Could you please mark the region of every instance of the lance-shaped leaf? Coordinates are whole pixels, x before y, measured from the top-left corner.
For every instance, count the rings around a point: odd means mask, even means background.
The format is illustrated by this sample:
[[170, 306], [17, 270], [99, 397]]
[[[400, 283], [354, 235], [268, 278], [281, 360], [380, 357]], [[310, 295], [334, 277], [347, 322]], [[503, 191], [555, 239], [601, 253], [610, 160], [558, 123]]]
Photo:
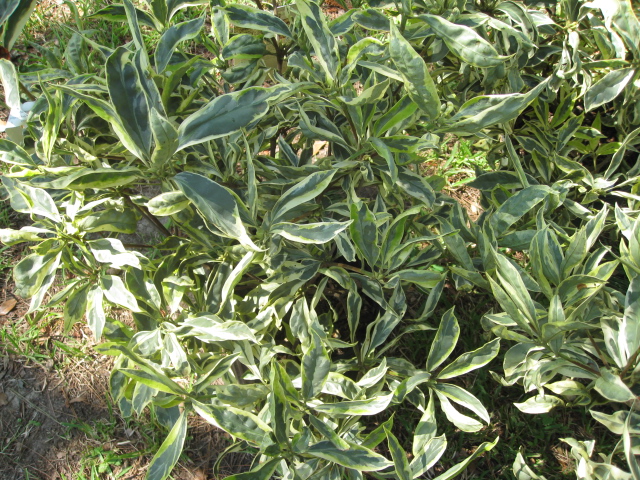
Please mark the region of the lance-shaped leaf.
[[496, 338], [478, 349], [464, 354], [442, 369], [438, 375], [438, 379], [444, 379], [453, 378], [462, 375], [471, 371], [482, 367], [487, 364], [496, 357], [499, 351], [500, 338]]
[[305, 453], [358, 471], [378, 471], [393, 465], [389, 460], [367, 448], [351, 443], [350, 442], [348, 451], [336, 447], [329, 441], [322, 441], [310, 446]]
[[241, 473], [225, 477], [225, 480], [268, 480], [272, 477], [274, 472], [278, 465], [282, 460], [279, 456], [268, 461], [261, 463], [249, 472]]
[[455, 24], [440, 16], [424, 14], [417, 17], [429, 25], [438, 37], [444, 41], [448, 48], [465, 62], [477, 67], [494, 67], [504, 63], [507, 57], [501, 57], [492, 45], [473, 30], [467, 26]]
[[325, 82], [332, 86], [339, 73], [339, 55], [337, 43], [327, 24], [325, 15], [321, 10], [318, 4], [313, 1], [305, 0], [297, 0], [296, 5], [301, 17], [301, 22], [309, 41], [313, 47], [315, 55], [319, 63], [325, 74]]
[[205, 219], [210, 222], [226, 236], [237, 240], [242, 244], [253, 250], [258, 250], [248, 235], [239, 214], [236, 198], [223, 187], [215, 182], [200, 175], [188, 172], [182, 172], [173, 179], [184, 194], [196, 207]]
[[125, 286], [122, 280], [117, 275], [104, 275], [100, 277], [100, 282], [103, 289], [104, 296], [111, 302], [117, 305], [120, 305], [134, 312], [139, 312], [140, 310], [134, 296]]
[[420, 476], [434, 466], [445, 452], [447, 444], [445, 434], [437, 437], [431, 438], [423, 445], [421, 449], [414, 453], [414, 458], [410, 464], [413, 476], [413, 478], [420, 478]]
[[150, 464], [145, 478], [151, 480], [164, 480], [168, 477], [178, 460], [182, 451], [187, 431], [187, 412], [183, 411], [159, 449], [152, 460]]
[[584, 100], [585, 110], [590, 111], [606, 103], [613, 101], [624, 89], [635, 74], [635, 69], [631, 68], [623, 68], [625, 69], [615, 70], [607, 74], [595, 84], [590, 87], [585, 94]]
[[204, 17], [200, 17], [195, 19], [177, 24], [172, 26], [164, 32], [159, 41], [155, 53], [155, 58], [156, 72], [160, 74], [165, 70], [177, 45], [182, 42], [196, 37], [204, 25]]
[[258, 445], [263, 441], [265, 435], [272, 431], [269, 426], [252, 413], [230, 406], [205, 405], [193, 400], [194, 410], [206, 421], [236, 437]]
[[412, 472], [404, 450], [395, 436], [385, 427], [385, 432], [387, 436], [388, 444], [394, 464], [396, 473], [399, 480], [413, 480]]
[[162, 1], [166, 1], [166, 6], [168, 14], [167, 21], [168, 23], [172, 18], [179, 10], [187, 8], [193, 6], [209, 4], [209, 0], [153, 0], [158, 2]]
[[473, 418], [459, 412], [451, 403], [448, 398], [439, 392], [436, 393], [440, 401], [441, 408], [447, 419], [448, 420], [461, 430], [465, 432], [476, 432], [482, 429], [483, 427], [482, 423]]
[[329, 374], [331, 366], [331, 361], [319, 335], [315, 331], [311, 331], [311, 343], [308, 349], [303, 356], [302, 361], [302, 395], [307, 400], [311, 399], [320, 394]]
[[129, 152], [133, 153], [137, 157], [141, 159], [148, 159], [148, 153], [142, 148], [138, 144], [130, 134], [127, 128], [122, 122], [120, 117], [112, 105], [105, 101], [91, 96], [66, 86], [59, 86], [59, 88], [68, 94], [81, 100], [85, 103], [101, 118], [109, 124], [118, 138]]
[[258, 30], [267, 32], [292, 38], [292, 34], [284, 21], [269, 12], [237, 3], [233, 3], [223, 8], [230, 22], [238, 26], [251, 30]]
[[186, 393], [182, 388], [163, 373], [149, 368], [145, 369], [120, 368], [119, 371], [136, 381], [160, 391], [176, 395], [182, 395]]
[[181, 325], [180, 332], [182, 334], [193, 335], [205, 342], [240, 341], [246, 340], [257, 344], [256, 338], [247, 325], [238, 321], [217, 322], [213, 319], [208, 317], [197, 317], [185, 320]]
[[378, 228], [375, 222], [375, 217], [364, 202], [358, 204], [352, 204], [350, 210], [352, 222], [349, 228], [352, 239], [359, 253], [367, 262], [372, 267], [375, 265], [380, 253], [378, 238]]
[[176, 191], [171, 192], [166, 192], [159, 195], [150, 200], [147, 205], [149, 212], [155, 216], [166, 216], [174, 214], [186, 208], [189, 204], [189, 200], [182, 192]]
[[273, 226], [271, 232], [274, 235], [279, 235], [289, 240], [300, 243], [311, 244], [324, 244], [334, 239], [338, 234], [346, 229], [351, 224], [351, 220], [346, 222], [325, 222], [305, 224], [299, 224], [284, 222], [279, 223]]
[[14, 12], [21, 2], [21, 0], [5, 0], [0, 6], [0, 25], [4, 24], [4, 23], [11, 15]]
[[2, 25], [2, 35], [1, 42], [7, 50], [11, 50], [15, 42], [21, 33], [37, 4], [37, 0], [19, 0], [18, 2], [14, 1], [2, 2], [8, 4], [2, 7], [4, 11], [0, 11], [4, 18], [0, 25]]
[[269, 108], [268, 100], [271, 92], [262, 88], [253, 88], [246, 90], [242, 90], [219, 96], [191, 115], [181, 124], [178, 130], [179, 136], [179, 150], [210, 140], [234, 133], [260, 119], [268, 112]]
[[358, 400], [316, 405], [312, 406], [315, 410], [340, 417], [354, 415], [375, 415], [386, 409], [393, 398], [393, 393], [386, 395], [380, 395], [364, 400]]
[[531, 211], [534, 207], [545, 199], [552, 192], [549, 187], [541, 185], [535, 185], [523, 189], [507, 199], [497, 210], [491, 217], [491, 226], [495, 232], [504, 232], [527, 213]]
[[[89, 16], [89, 18], [100, 18], [109, 21], [115, 21], [119, 22], [126, 21], [127, 19], [126, 13], [124, 5], [115, 4], [113, 5], [109, 5], [101, 9]], [[154, 29], [158, 27], [157, 23], [151, 15], [143, 10], [135, 8], [138, 23]]]
[[402, 35], [393, 22], [390, 24], [391, 30], [391, 36], [389, 46], [391, 57], [398, 70], [402, 76], [405, 88], [412, 100], [429, 116], [430, 120], [435, 120], [438, 116], [440, 112], [440, 102], [435, 85], [429, 73], [427, 66], [422, 58]]
[[[35, 165], [34, 161], [28, 153], [20, 146], [11, 141], [4, 139], [0, 139], [0, 160], [8, 164], [21, 165]], [[5, 65], [2, 59], [0, 59], [0, 71]]]
[[336, 172], [336, 170], [328, 171], [314, 172], [296, 185], [288, 190], [281, 196], [273, 207], [271, 219], [272, 223], [278, 222], [287, 212], [302, 204], [310, 201], [322, 193], [328, 186]]
[[460, 331], [459, 325], [452, 308], [445, 313], [442, 318], [437, 332], [431, 347], [426, 363], [426, 370], [430, 372], [434, 370], [447, 359], [455, 347], [457, 343]]
[[480, 417], [480, 418], [489, 424], [490, 418], [486, 409], [476, 397], [459, 386], [451, 384], [438, 382], [433, 385], [433, 388], [437, 393], [445, 396], [462, 406], [470, 410]]
[[447, 480], [451, 479], [455, 477], [461, 472], [474, 460], [479, 456], [488, 451], [492, 450], [499, 441], [499, 436], [492, 442], [483, 442], [471, 455], [448, 470], [434, 479], [435, 480]]
[[446, 127], [441, 131], [450, 131], [459, 134], [474, 134], [490, 126], [507, 122], [517, 117], [546, 87], [549, 80], [547, 79], [525, 94], [513, 94], [480, 96], [467, 101], [456, 114], [448, 121]]
[[629, 287], [626, 294], [625, 309], [620, 328], [622, 337], [624, 341], [623, 345], [619, 345], [619, 348], [625, 352], [625, 358], [631, 358], [640, 348], [640, 277], [636, 276], [630, 283]]

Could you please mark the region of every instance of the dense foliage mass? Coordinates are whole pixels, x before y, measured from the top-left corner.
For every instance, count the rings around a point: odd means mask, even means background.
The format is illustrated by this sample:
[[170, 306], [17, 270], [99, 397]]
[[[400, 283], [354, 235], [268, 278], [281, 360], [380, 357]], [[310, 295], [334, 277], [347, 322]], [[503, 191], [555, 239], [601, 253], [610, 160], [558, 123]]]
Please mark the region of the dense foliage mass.
[[[232, 448], [253, 451], [259, 456], [254, 470], [237, 478], [360, 479], [365, 471], [377, 478], [413, 479], [428, 472], [446, 451], [447, 441], [436, 422], [438, 410], [461, 431], [476, 432], [491, 420], [486, 408], [457, 378], [488, 365], [502, 347], [507, 349], [498, 383], [521, 386], [530, 396], [516, 407], [532, 415], [570, 406], [585, 408], [621, 440], [612, 451], [595, 458], [593, 442], [570, 440], [579, 479], [640, 479], [640, 417], [635, 400], [640, 391], [640, 225], [638, 217], [640, 106], [640, 26], [629, 0], [562, 1], [418, 0], [357, 2], [344, 14], [330, 22], [313, 0], [297, 0], [280, 8], [258, 1], [258, 8], [211, 0], [148, 0], [143, 9], [126, 0], [95, 15], [128, 24], [133, 41], [114, 50], [95, 43], [87, 32], [75, 31], [63, 61], [49, 56], [50, 68], [18, 76], [11, 62], [0, 60], [7, 101], [20, 105], [20, 84], [38, 97], [27, 122], [24, 146], [0, 139], [0, 157], [10, 168], [2, 180], [14, 210], [32, 215], [32, 226], [0, 232], [3, 243], [32, 242], [31, 252], [14, 267], [18, 294], [31, 299], [31, 310], [62, 304], [68, 328], [85, 317], [104, 353], [117, 357], [110, 390], [125, 416], [151, 409], [170, 432], [149, 468], [148, 479], [165, 479], [178, 459], [187, 433], [187, 416], [195, 413], [238, 439]], [[472, 185], [481, 191], [484, 213], [473, 222], [457, 202], [442, 194], [443, 179], [419, 174], [424, 151], [438, 148], [448, 135], [470, 138], [486, 151], [493, 170], [479, 173]], [[452, 356], [461, 330], [454, 310], [437, 309], [446, 280], [459, 290], [491, 292], [497, 307], [476, 328], [490, 334], [488, 343], [474, 351]], [[404, 335], [433, 329], [423, 364], [414, 364], [391, 354]], [[421, 412], [411, 445], [404, 445], [391, 433], [396, 406]], [[452, 478], [494, 443], [482, 443], [473, 454], [437, 478]], [[203, 15], [181, 23], [173, 21], [178, 10], [206, 4]], [[109, 317], [110, 305], [131, 310], [135, 328]], [[518, 479], [540, 478], [518, 454], [513, 469]], [[141, 221], [154, 226], [158, 233], [129, 244]], [[65, 272], [65, 288], [50, 298], [46, 295], [60, 269]], [[380, 414], [389, 419], [373, 430], [366, 417]], [[188, 40], [206, 48], [196, 54], [183, 49]], [[316, 142], [328, 143], [328, 155], [315, 155]]]

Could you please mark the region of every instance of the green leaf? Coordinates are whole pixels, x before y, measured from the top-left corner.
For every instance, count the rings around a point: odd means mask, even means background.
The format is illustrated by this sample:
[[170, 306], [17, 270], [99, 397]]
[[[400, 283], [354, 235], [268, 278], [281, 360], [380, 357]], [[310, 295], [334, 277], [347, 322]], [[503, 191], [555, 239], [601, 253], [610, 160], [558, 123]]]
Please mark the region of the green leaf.
[[313, 331], [311, 333], [311, 344], [303, 356], [302, 361], [302, 394], [305, 400], [309, 400], [320, 394], [330, 372], [331, 364], [328, 354], [318, 334]]
[[132, 252], [127, 251], [120, 240], [113, 238], [104, 238], [97, 240], [93, 240], [87, 243], [93, 255], [98, 262], [107, 264], [114, 268], [120, 268], [128, 265], [137, 268], [141, 267], [138, 257]]
[[349, 443], [349, 450], [344, 450], [337, 448], [329, 441], [322, 441], [310, 446], [305, 453], [358, 471], [380, 471], [394, 464], [381, 455], [376, 453], [371, 450], [356, 444]]
[[0, 229], [0, 241], [5, 245], [14, 245], [26, 242], [39, 242], [45, 239], [38, 235], [54, 233], [48, 230], [32, 227], [23, 227], [19, 230], [7, 229]]
[[476, 397], [462, 388], [456, 385], [445, 383], [437, 382], [432, 387], [436, 392], [445, 396], [462, 406], [470, 410], [480, 417], [483, 420], [488, 423], [490, 422], [490, 418], [486, 409]]
[[625, 341], [623, 345], [617, 347], [625, 351], [625, 358], [631, 358], [636, 352], [640, 351], [640, 276], [636, 276], [631, 281], [628, 289], [626, 293], [624, 314], [620, 328], [622, 337]]
[[106, 320], [105, 313], [103, 307], [103, 293], [101, 288], [97, 286], [93, 286], [89, 291], [87, 295], [87, 306], [86, 311], [87, 319], [87, 323], [93, 334], [96, 341], [100, 341]]
[[132, 311], [133, 312], [140, 312], [140, 310], [134, 296], [125, 286], [120, 277], [113, 275], [104, 275], [100, 277], [100, 282], [103, 289], [104, 296], [111, 302], [117, 305], [119, 305]]
[[315, 198], [319, 195], [328, 187], [336, 172], [334, 169], [330, 171], [322, 171], [313, 173], [285, 192], [278, 200], [275, 204], [272, 210], [271, 219], [272, 224], [277, 222], [283, 218], [287, 212], [302, 204], [306, 203]]
[[263, 38], [260, 36], [245, 34], [240, 34], [234, 36], [224, 47], [222, 50], [222, 56], [225, 60], [238, 59], [248, 59], [261, 58], [267, 54], [267, 49]]
[[257, 445], [261, 444], [265, 435], [272, 431], [269, 426], [252, 413], [230, 406], [205, 405], [193, 400], [193, 408], [204, 420], [236, 437], [237, 437]]
[[269, 110], [268, 100], [270, 96], [268, 90], [258, 87], [220, 95], [185, 119], [178, 129], [179, 137], [179, 144], [178, 151], [188, 147], [237, 132], [262, 118]]
[[635, 395], [619, 376], [612, 373], [607, 369], [602, 368], [600, 372], [601, 376], [595, 381], [595, 390], [608, 400], [622, 403], [635, 400], [636, 396]]
[[[27, 152], [20, 146], [11, 141], [4, 139], [0, 139], [0, 160], [8, 164], [21, 165], [29, 165], [34, 166], [35, 162]], [[0, 58], [0, 68], [4, 68], [6, 64]], [[5, 95], [7, 95], [6, 90], [6, 84], [3, 83], [5, 90]]]
[[277, 467], [282, 460], [280, 457], [277, 457], [260, 464], [249, 472], [241, 473], [225, 477], [225, 480], [269, 480], [273, 475]]
[[563, 406], [564, 402], [560, 398], [550, 395], [540, 395], [531, 397], [522, 403], [514, 403], [514, 406], [524, 413], [533, 414], [537, 414], [546, 413], [558, 406]]
[[370, 137], [369, 141], [374, 148], [381, 157], [385, 160], [391, 179], [392, 183], [396, 183], [398, 179], [398, 171], [394, 155], [387, 145], [380, 139], [374, 137]]
[[447, 359], [455, 347], [459, 338], [460, 329], [452, 307], [443, 316], [428, 355], [426, 363], [426, 370], [432, 372]]
[[584, 99], [585, 111], [590, 111], [606, 103], [613, 101], [624, 89], [631, 80], [635, 74], [635, 69], [631, 68], [623, 68], [625, 69], [615, 70], [607, 74], [595, 84], [586, 91]]
[[473, 418], [459, 412], [451, 403], [446, 396], [436, 391], [436, 393], [440, 401], [441, 408], [447, 419], [456, 426], [456, 427], [464, 432], [476, 432], [482, 429], [483, 427], [482, 423]]
[[272, 235], [279, 235], [289, 240], [300, 243], [309, 244], [324, 244], [334, 239], [338, 234], [346, 229], [352, 222], [349, 221], [345, 222], [325, 222], [305, 224], [299, 224], [284, 222], [274, 224], [271, 230]]
[[151, 480], [164, 480], [168, 477], [178, 460], [182, 451], [187, 431], [187, 412], [183, 411], [152, 460], [150, 464], [145, 478]]
[[136, 381], [162, 392], [177, 395], [182, 395], [186, 394], [185, 390], [167, 376], [160, 372], [149, 369], [142, 369], [120, 368], [119, 371]]
[[282, 35], [292, 39], [292, 35], [286, 24], [281, 19], [266, 11], [260, 10], [256, 8], [236, 3], [232, 3], [224, 8], [230, 22], [238, 26], [251, 30], [257, 30], [264, 31], [278, 35]]
[[[136, 141], [130, 134], [127, 127], [123, 123], [120, 117], [114, 108], [109, 103], [105, 101], [75, 90], [67, 86], [62, 85], [57, 87], [66, 93], [81, 100], [85, 103], [101, 118], [109, 124], [118, 138], [129, 152], [133, 153], [137, 157], [141, 159], [148, 159], [148, 154], [142, 147], [141, 149]], [[136, 103], [141, 104], [142, 99], [138, 99]]]
[[501, 253], [494, 256], [497, 264], [497, 273], [502, 287], [517, 308], [530, 324], [537, 324], [537, 319], [534, 304], [520, 274], [514, 265], [505, 257]]
[[20, 0], [16, 6], [15, 2], [9, 2], [4, 11], [4, 18], [0, 25], [2, 25], [2, 34], [1, 43], [7, 50], [11, 50], [15, 42], [18, 38], [29, 19], [38, 2], [35, 0]]
[[398, 70], [402, 76], [405, 88], [413, 101], [429, 116], [429, 120], [432, 121], [438, 117], [440, 112], [440, 102], [435, 85], [424, 61], [411, 45], [402, 35], [393, 22], [390, 23], [391, 33], [389, 47], [391, 57]]
[[6, 20], [8, 19], [21, 3], [21, 0], [7, 0], [0, 5], [0, 25], [3, 25]]
[[450, 50], [465, 62], [471, 65], [482, 68], [493, 67], [503, 64], [508, 57], [501, 57], [491, 44], [467, 26], [455, 24], [442, 17], [428, 14], [424, 14], [417, 17], [427, 23], [432, 29], [438, 37], [442, 39]]
[[154, 59], [157, 73], [162, 74], [165, 70], [178, 44], [184, 41], [192, 39], [197, 36], [204, 25], [204, 17], [199, 17], [192, 20], [180, 23], [172, 26], [163, 33], [156, 48]]
[[513, 473], [517, 480], [546, 480], [546, 478], [538, 475], [527, 465], [525, 460], [521, 452], [518, 453], [515, 460], [513, 466]]
[[426, 207], [431, 208], [435, 201], [436, 196], [432, 188], [423, 177], [414, 173], [407, 169], [399, 173], [397, 184], [404, 192], [423, 203]]
[[381, 363], [376, 367], [370, 370], [357, 382], [357, 386], [363, 388], [367, 388], [375, 386], [378, 382], [384, 378], [388, 369], [386, 361], [386, 358], [383, 357]]
[[80, 229], [85, 232], [105, 232], [132, 233], [136, 232], [138, 220], [134, 211], [129, 210], [119, 211], [115, 209], [107, 209], [87, 216], [79, 220], [77, 224]]
[[380, 249], [378, 243], [378, 228], [375, 222], [375, 217], [363, 201], [359, 205], [355, 203], [350, 206], [352, 222], [349, 227], [351, 237], [359, 253], [367, 262], [371, 267], [375, 266], [380, 253]]
[[[81, 191], [88, 189], [105, 189], [114, 188], [126, 185], [140, 179], [141, 175], [140, 169], [133, 167], [125, 167], [120, 169], [110, 168], [101, 168], [93, 169], [87, 168], [80, 172], [71, 179], [66, 186], [68, 189]], [[65, 180], [63, 176], [62, 182], [55, 186], [59, 188], [64, 188]]]
[[[182, 9], [192, 6], [205, 5], [209, 4], [209, 0], [165, 0], [167, 6], [166, 6], [168, 13], [167, 21], [170, 21], [177, 12]], [[160, 2], [164, 0], [153, 0]]]
[[550, 187], [539, 185], [535, 185], [523, 189], [507, 199], [493, 214], [490, 221], [492, 227], [495, 232], [504, 232], [527, 213], [531, 212], [534, 207], [545, 199], [551, 192]]
[[414, 458], [410, 465], [413, 476], [413, 478], [419, 478], [428, 470], [434, 466], [445, 452], [447, 444], [446, 438], [443, 434], [442, 436], [431, 438], [423, 445], [421, 449], [414, 453]]
[[387, 436], [388, 444], [394, 464], [396, 473], [399, 480], [413, 480], [413, 475], [404, 450], [395, 436], [385, 427], [385, 432]]
[[456, 377], [482, 367], [486, 365], [496, 357], [499, 351], [500, 343], [500, 339], [496, 338], [483, 346], [471, 352], [467, 352], [442, 369], [438, 375], [438, 379], [447, 379]]
[[[110, 21], [116, 21], [118, 22], [127, 21], [127, 17], [124, 5], [113, 4], [115, 5], [109, 5], [99, 10], [88, 17], [89, 18], [98, 18]], [[137, 17], [137, 21], [141, 24], [156, 30], [157, 25], [152, 16], [143, 10], [135, 8], [135, 13]]]
[[471, 462], [484, 453], [493, 449], [499, 441], [499, 436], [492, 442], [484, 442], [475, 450], [473, 454], [466, 458], [444, 473], [435, 478], [434, 480], [448, 480], [455, 477], [467, 467]]
[[338, 77], [339, 73], [339, 56], [338, 47], [333, 35], [328, 27], [325, 14], [321, 10], [318, 4], [313, 1], [305, 0], [296, 0], [296, 6], [301, 17], [300, 19], [308, 39], [313, 47], [316, 58], [325, 74], [325, 82], [329, 85], [333, 85], [334, 79]]
[[446, 126], [440, 131], [451, 132], [456, 132], [457, 135], [477, 133], [490, 126], [505, 123], [515, 118], [532, 102], [536, 99], [547, 86], [549, 79], [542, 82], [525, 94], [488, 95], [475, 97], [464, 104], [455, 116], [449, 119]]
[[15, 266], [13, 270], [13, 274], [16, 287], [15, 293], [21, 297], [25, 298], [29, 298], [37, 294], [46, 278], [56, 269], [59, 263], [61, 254], [60, 252], [50, 252], [44, 255], [40, 255], [35, 253], [24, 257]]
[[424, 451], [431, 440], [434, 439], [437, 433], [437, 424], [435, 414], [435, 402], [432, 394], [430, 396], [429, 401], [419, 422], [415, 429], [413, 438], [412, 451], [414, 458], [418, 456]]
[[223, 187], [201, 175], [188, 172], [182, 172], [176, 175], [173, 179], [183, 193], [196, 207], [205, 219], [213, 224], [223, 235], [237, 240], [243, 245], [252, 250], [259, 250], [249, 237], [239, 214], [236, 198]]
[[74, 324], [81, 321], [84, 316], [87, 309], [89, 285], [87, 285], [77, 288], [70, 294], [65, 303], [64, 308], [64, 332], [68, 333]]
[[165, 216], [172, 215], [181, 211], [189, 205], [190, 200], [180, 191], [173, 191], [160, 194], [149, 201], [147, 207], [150, 213], [155, 216]]
[[350, 447], [349, 443], [344, 440], [335, 432], [323, 421], [312, 415], [309, 415], [309, 420], [311, 425], [312, 425], [321, 433], [323, 437], [327, 439], [331, 442], [333, 446], [340, 450], [348, 450]]
[[[134, 6], [132, 0], [123, 0], [123, 4], [129, 29], [133, 38], [133, 41], [138, 51], [143, 52], [146, 57], [146, 48], [140, 27], [138, 21], [138, 10]], [[155, 28], [155, 22], [153, 22], [154, 26]]]
[[417, 102], [416, 104], [408, 94], [399, 100], [393, 107], [383, 112], [380, 118], [375, 122], [373, 130], [376, 136], [382, 137], [381, 136], [398, 125], [401, 125], [403, 121], [414, 115], [418, 108]]
[[375, 9], [362, 9], [355, 12], [352, 16], [354, 22], [364, 28], [377, 31], [390, 31], [390, 20], [388, 16]]
[[210, 343], [228, 341], [241, 341], [245, 340], [257, 343], [256, 337], [247, 325], [243, 322], [230, 320], [225, 322], [214, 320], [215, 316], [202, 316], [204, 317], [188, 318], [182, 323], [180, 327], [189, 327], [186, 331], [190, 335], [194, 335], [201, 340]]
[[375, 415], [381, 412], [387, 408], [393, 397], [392, 393], [387, 395], [380, 395], [364, 400], [359, 400], [322, 404], [312, 406], [315, 410], [340, 417], [354, 415]]

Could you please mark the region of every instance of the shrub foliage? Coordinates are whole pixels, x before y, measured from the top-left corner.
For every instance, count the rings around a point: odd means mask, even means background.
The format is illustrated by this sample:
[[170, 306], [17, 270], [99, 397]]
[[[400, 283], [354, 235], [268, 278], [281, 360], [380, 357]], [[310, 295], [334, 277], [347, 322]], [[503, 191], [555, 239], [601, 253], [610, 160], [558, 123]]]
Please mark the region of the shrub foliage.
[[[233, 435], [233, 448], [256, 452], [255, 470], [237, 478], [336, 479], [382, 478], [413, 479], [429, 471], [446, 451], [447, 441], [435, 419], [443, 418], [465, 432], [477, 431], [490, 421], [488, 410], [457, 379], [492, 362], [502, 346], [506, 351], [498, 383], [521, 386], [529, 395], [517, 408], [533, 415], [564, 407], [585, 408], [621, 440], [613, 451], [594, 457], [594, 443], [569, 439], [580, 479], [638, 479], [640, 347], [640, 223], [638, 217], [640, 106], [640, 26], [629, 0], [559, 1], [417, 0], [357, 2], [341, 16], [329, 21], [314, 0], [299, 0], [279, 8], [257, 1], [258, 7], [212, 0], [149, 0], [141, 8], [128, 0], [97, 12], [94, 16], [128, 24], [132, 41], [115, 49], [93, 42], [90, 32], [76, 30], [62, 63], [19, 76], [9, 61], [0, 60], [5, 91], [20, 103], [20, 84], [38, 97], [28, 120], [25, 146], [0, 139], [0, 157], [9, 167], [2, 180], [14, 210], [32, 215], [33, 225], [0, 232], [4, 244], [30, 243], [30, 252], [14, 268], [17, 294], [31, 299], [30, 311], [63, 304], [66, 328], [85, 318], [103, 353], [116, 357], [110, 392], [125, 416], [151, 409], [169, 433], [149, 468], [148, 479], [165, 479], [178, 459], [187, 435], [187, 415], [196, 414]], [[442, 193], [443, 178], [420, 174], [424, 151], [438, 148], [448, 136], [467, 137], [486, 152], [492, 170], [478, 173], [471, 185], [482, 192], [483, 215], [473, 222], [457, 202]], [[446, 281], [460, 290], [490, 293], [497, 307], [481, 319], [488, 343], [473, 351], [452, 355], [461, 333], [455, 311], [437, 308]], [[420, 365], [392, 355], [404, 335], [433, 330]], [[392, 435], [393, 411], [399, 406], [421, 412], [409, 446]], [[437, 478], [450, 479], [497, 443], [495, 439]], [[135, 326], [126, 325], [109, 316], [110, 306], [131, 310]], [[513, 467], [518, 479], [539, 478], [518, 454]], [[47, 294], [59, 271], [65, 271], [64, 289], [49, 298]], [[155, 233], [131, 241], [141, 222], [154, 227]], [[186, 7], [203, 13], [177, 23], [175, 14]], [[374, 415], [386, 420], [373, 429], [366, 418]], [[317, 156], [318, 145], [326, 145], [327, 155]]]

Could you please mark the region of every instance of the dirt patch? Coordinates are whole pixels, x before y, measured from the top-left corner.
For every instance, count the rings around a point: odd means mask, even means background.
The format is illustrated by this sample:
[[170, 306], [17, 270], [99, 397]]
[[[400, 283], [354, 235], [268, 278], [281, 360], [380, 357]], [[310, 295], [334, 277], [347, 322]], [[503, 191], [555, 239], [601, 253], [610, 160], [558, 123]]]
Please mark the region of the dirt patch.
[[29, 366], [8, 355], [3, 358], [0, 367], [0, 454], [3, 458], [0, 462], [0, 480], [18, 480], [31, 478], [35, 475], [40, 478], [56, 478], [55, 473], [61, 471], [60, 466], [66, 462], [66, 456], [59, 453], [64, 451], [65, 444], [70, 442], [78, 434], [73, 432], [72, 424], [86, 420], [96, 422], [108, 417], [108, 411], [101, 405], [92, 401], [90, 391], [78, 395], [68, 387], [64, 379], [54, 372], [48, 372], [40, 366]]
[[466, 211], [471, 221], [475, 222], [484, 211], [480, 205], [481, 197], [481, 192], [474, 188], [464, 185], [463, 185], [453, 189], [445, 189], [443, 193], [457, 200]]

